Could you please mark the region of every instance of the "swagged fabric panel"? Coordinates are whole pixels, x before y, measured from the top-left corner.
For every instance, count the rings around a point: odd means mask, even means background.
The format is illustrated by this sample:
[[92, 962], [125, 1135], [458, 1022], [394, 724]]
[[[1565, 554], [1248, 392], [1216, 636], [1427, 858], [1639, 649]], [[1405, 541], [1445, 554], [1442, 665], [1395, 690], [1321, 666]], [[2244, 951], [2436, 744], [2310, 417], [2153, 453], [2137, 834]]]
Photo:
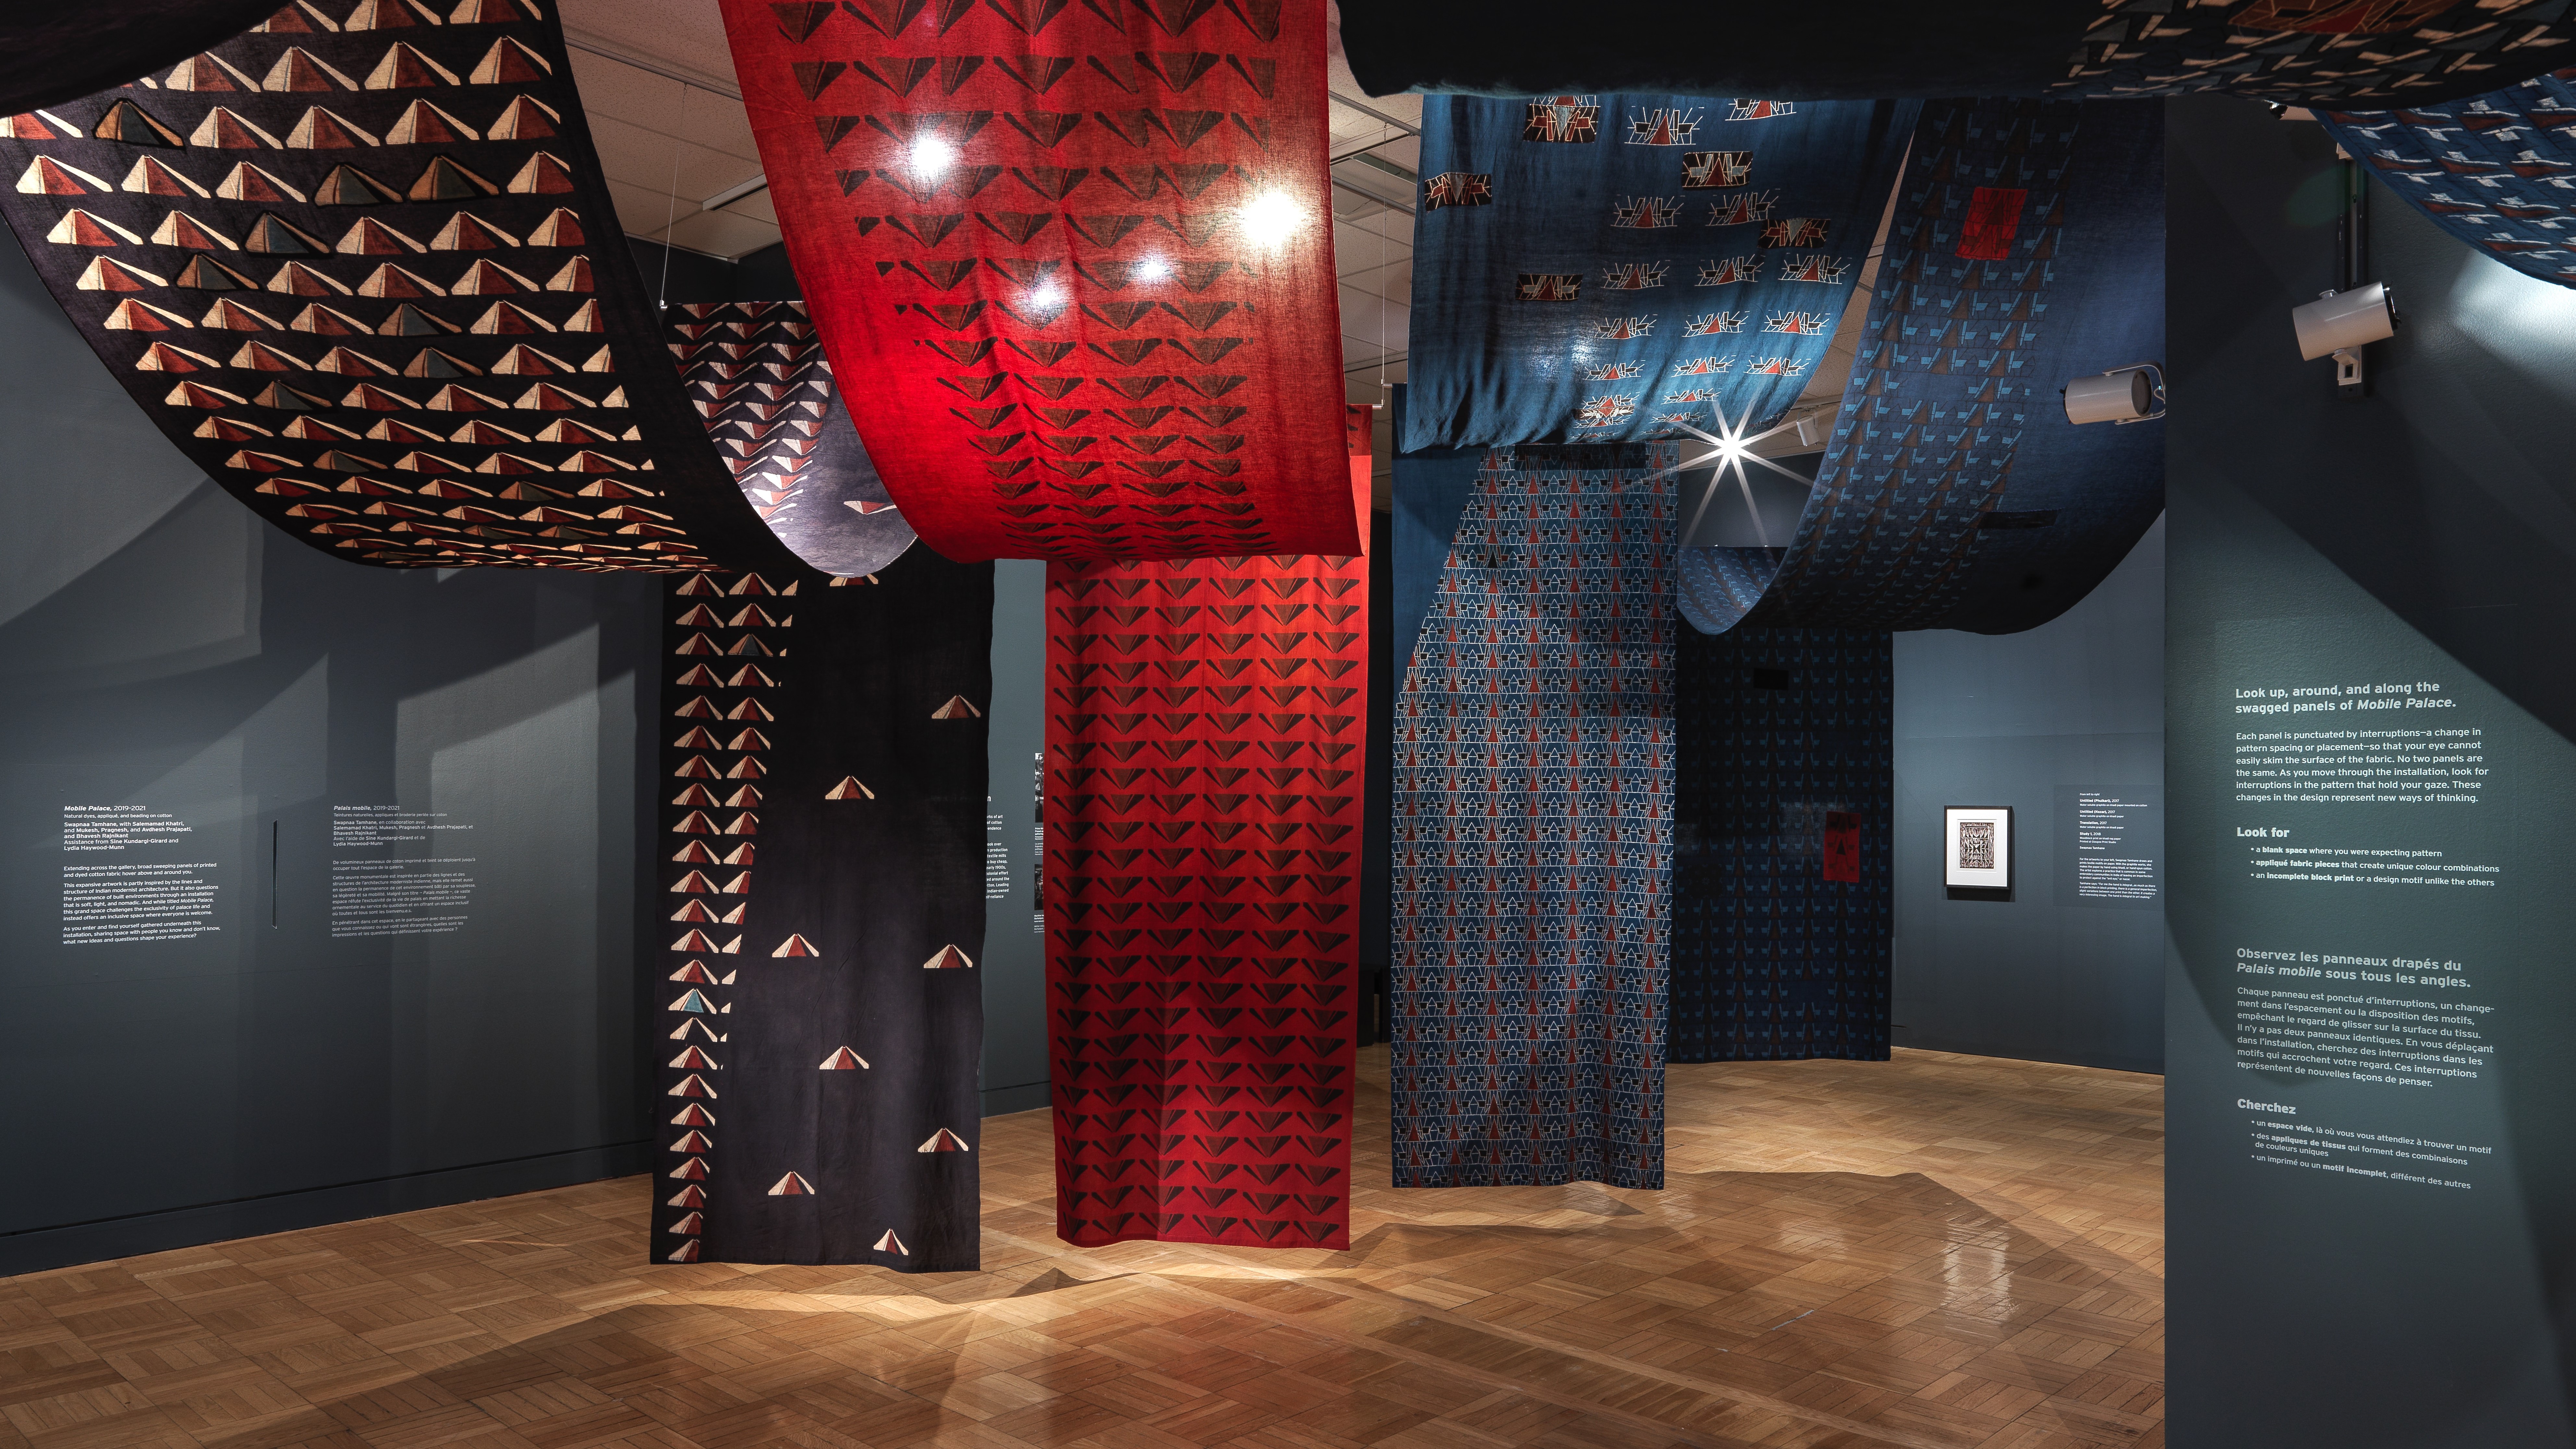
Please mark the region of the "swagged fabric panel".
[[2377, 112], [2323, 111], [2318, 117], [2348, 155], [2362, 159], [2389, 189], [2475, 250], [2542, 280], [2576, 288], [2576, 236], [2568, 231], [2576, 207], [2576, 68], [2568, 68], [2469, 100]]
[[244, 31], [277, 9], [272, 0], [123, 0], [114, 6], [19, 4], [0, 17], [0, 114], [14, 114], [75, 99], [153, 73]]
[[[856, 594], [799, 561], [754, 508], [869, 494], [863, 451], [830, 430], [828, 374], [782, 306], [658, 318], [620, 236], [555, 26], [515, 0], [469, 0], [440, 21], [418, 6], [300, 4], [142, 84], [9, 118], [0, 139], [19, 182], [0, 204], [67, 313], [158, 426], [234, 495], [301, 540], [359, 564], [634, 569], [673, 574], [671, 800], [662, 823], [672, 924], [646, 951], [671, 994], [651, 1031], [670, 1165], [648, 1252], [656, 1260], [880, 1262], [913, 1270], [973, 1267], [978, 1198], [971, 1165], [981, 1005], [968, 969], [920, 977], [919, 961], [964, 962], [981, 949], [982, 700], [989, 662], [989, 574], [923, 555], [887, 604], [862, 578]], [[901, 1083], [861, 1102], [837, 1074], [814, 1079], [810, 1034], [834, 1027]], [[859, 521], [882, 556], [838, 559], [879, 569], [901, 549], [899, 513]], [[780, 663], [801, 597], [803, 688]], [[912, 724], [903, 701], [943, 683]], [[743, 952], [783, 951], [743, 979]]]
[[[1049, 567], [1044, 884], [1059, 1236], [1086, 1247], [1129, 1239], [1276, 1247], [1348, 1247], [1369, 614], [1365, 556], [1289, 555]], [[1364, 515], [1369, 506], [1370, 407], [1346, 410], [1344, 505]]]
[[[1439, 586], [1451, 540], [1468, 501], [1474, 492], [1485, 449], [1396, 450], [1391, 461], [1391, 521], [1392, 583], [1386, 623], [1391, 639], [1391, 684], [1399, 687], [1411, 662], [1415, 643]], [[1399, 384], [1392, 389], [1393, 434], [1401, 439], [1408, 386]]]
[[1711, 429], [1718, 401], [1730, 419], [1773, 420], [1804, 390], [1806, 373], [1824, 356], [1884, 209], [1919, 103], [1723, 101], [1664, 94], [1614, 93], [1502, 101], [1437, 96], [1424, 104], [1413, 314], [1414, 348], [1400, 450], [1531, 442], [1613, 442], [1682, 436], [1673, 420]]
[[1556, 1184], [1580, 1179], [1641, 1188], [1661, 1187], [1674, 743], [1670, 571], [1675, 523], [1671, 479], [1650, 479], [1672, 450], [1633, 446], [1495, 449], [1481, 469], [1416, 646], [1395, 721], [1391, 1079], [1396, 1187]]
[[2160, 423], [2071, 425], [2056, 394], [2070, 378], [2162, 358], [2163, 218], [2161, 102], [2006, 100], [1926, 102], [1843, 405], [1802, 520], [1786, 549], [1695, 546], [1680, 551], [1678, 602], [1692, 626], [1715, 634], [1743, 622], [1779, 626], [2012, 632], [2042, 624], [2082, 599], [2127, 553], [2162, 508], [2162, 429]]
[[1970, 95], [2128, 98], [2214, 91], [2292, 104], [2421, 105], [2462, 99], [2551, 70], [2576, 32], [2576, 13], [2560, 0], [2233, 0], [2185, 5], [2157, 0], [1994, 0], [1967, 12], [1874, 0], [1785, 7], [1731, 7], [1713, 44], [1661, 44], [1654, 37], [1696, 35], [1706, 29], [1706, 8], [1689, 0], [1636, 0], [1612, 24], [1584, 25], [1526, 0], [1410, 0], [1402, 5], [1352, 5], [1342, 13], [1342, 40], [1354, 76], [1371, 96], [1407, 91], [1500, 97], [1620, 90], [1817, 100]]
[[874, 1264], [906, 1272], [973, 1271], [979, 1264], [980, 1049], [986, 722], [990, 690], [991, 569], [912, 550], [871, 577], [780, 583], [753, 571], [695, 573], [674, 587], [665, 638], [670, 663], [660, 877], [666, 916], [654, 1047], [663, 1124], [652, 1256], [674, 1262]]
[[869, 379], [850, 399], [877, 466], [916, 531], [948, 557], [1171, 558], [1281, 552], [1356, 553], [1361, 548], [1343, 500], [1339, 328], [1330, 236], [1322, 0], [993, 1], [857, 0], [847, 5], [725, 0], [728, 34], [788, 249], [840, 376]]
[[1676, 645], [1677, 750], [1669, 1061], [1816, 1059], [1886, 1060], [1889, 1056], [1892, 883], [1892, 637], [1887, 631], [1747, 627], [1712, 636], [1684, 629]]
[[63, 309], [163, 434], [238, 499], [304, 541], [371, 564], [448, 567], [492, 563], [588, 568], [797, 568], [721, 468], [662, 351], [662, 324], [627, 252], [556, 24], [515, 0], [472, 0], [435, 25], [405, 4], [291, 5], [256, 28], [135, 84], [0, 121], [0, 164], [16, 179], [0, 206]]
[[666, 311], [670, 350], [678, 362], [691, 404], [704, 421], [721, 458], [768, 529], [810, 567], [834, 576], [853, 577], [876, 573], [911, 545], [915, 536], [886, 490], [848, 416], [803, 302], [783, 300], [672, 304]]

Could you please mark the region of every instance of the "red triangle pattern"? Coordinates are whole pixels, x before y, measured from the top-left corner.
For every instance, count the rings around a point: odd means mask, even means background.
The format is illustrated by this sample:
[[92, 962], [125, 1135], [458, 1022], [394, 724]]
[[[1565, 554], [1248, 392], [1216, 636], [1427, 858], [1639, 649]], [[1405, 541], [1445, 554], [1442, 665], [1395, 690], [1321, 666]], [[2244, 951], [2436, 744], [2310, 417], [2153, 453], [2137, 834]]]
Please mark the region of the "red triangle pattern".
[[[1302, 1248], [1349, 1246], [1350, 1141], [1369, 605], [1365, 557], [1304, 555], [1050, 566], [1048, 593], [1045, 912], [1060, 1237], [1081, 1246], [1131, 1239]], [[1363, 516], [1368, 505], [1368, 407], [1347, 409], [1346, 494]]]
[[[787, 246], [860, 433], [888, 489], [925, 542], [954, 560], [1033, 556], [1062, 561], [1357, 552], [1331, 410], [1339, 403], [1339, 325], [1331, 258], [1321, 0], [1219, 6], [1215, 0], [1159, 0], [1143, 14], [1109, 3], [871, 0], [841, 8], [726, 0], [726, 23]], [[1237, 223], [1244, 214], [1286, 216], [1274, 234]]]

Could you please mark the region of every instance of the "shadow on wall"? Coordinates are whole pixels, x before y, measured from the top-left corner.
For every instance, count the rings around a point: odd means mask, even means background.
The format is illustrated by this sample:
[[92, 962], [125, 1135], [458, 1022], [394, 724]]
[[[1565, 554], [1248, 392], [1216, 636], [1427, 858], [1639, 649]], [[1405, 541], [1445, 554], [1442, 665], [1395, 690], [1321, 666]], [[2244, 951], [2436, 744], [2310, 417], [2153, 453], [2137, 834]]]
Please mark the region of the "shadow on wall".
[[[12, 862], [6, 900], [27, 931], [0, 963], [26, 1047], [19, 1152], [46, 1165], [0, 1204], [0, 1273], [581, 1180], [641, 1165], [644, 1125], [634, 942], [643, 910], [634, 829], [650, 813], [661, 585], [655, 579], [486, 570], [440, 574], [362, 568], [270, 529], [199, 474], [148, 427], [10, 247], [0, 264], [0, 408], [14, 451], [0, 490], [0, 668], [13, 705], [0, 719], [0, 816]], [[350, 806], [432, 817], [378, 846], [354, 843]], [[420, 876], [391, 902], [355, 877]], [[168, 818], [140, 834], [92, 828], [123, 816]]]

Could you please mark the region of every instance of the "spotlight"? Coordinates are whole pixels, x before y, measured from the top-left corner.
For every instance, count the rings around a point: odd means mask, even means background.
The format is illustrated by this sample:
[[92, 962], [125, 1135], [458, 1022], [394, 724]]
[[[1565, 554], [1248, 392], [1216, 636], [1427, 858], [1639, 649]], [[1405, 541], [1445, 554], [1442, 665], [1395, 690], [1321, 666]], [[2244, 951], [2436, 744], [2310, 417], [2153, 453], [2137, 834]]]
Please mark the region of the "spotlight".
[[1278, 247], [1290, 237], [1304, 219], [1302, 209], [1284, 193], [1269, 191], [1255, 197], [1239, 211], [1239, 223], [1247, 240], [1265, 249]]
[[2318, 300], [2293, 309], [2291, 316], [2304, 360], [2332, 356], [2336, 362], [2339, 385], [2359, 384], [2362, 346], [2393, 337], [2399, 318], [2389, 289], [2382, 283], [2372, 283], [2345, 291], [2325, 291]]
[[2157, 419], [2165, 415], [2166, 388], [2160, 368], [2149, 362], [2073, 379], [2060, 391], [2068, 422], [2079, 425], [2106, 422], [2125, 424]]
[[958, 153], [955, 147], [936, 134], [926, 134], [917, 138], [911, 146], [909, 158], [911, 168], [916, 175], [925, 179], [937, 178], [945, 173], [957, 160]]

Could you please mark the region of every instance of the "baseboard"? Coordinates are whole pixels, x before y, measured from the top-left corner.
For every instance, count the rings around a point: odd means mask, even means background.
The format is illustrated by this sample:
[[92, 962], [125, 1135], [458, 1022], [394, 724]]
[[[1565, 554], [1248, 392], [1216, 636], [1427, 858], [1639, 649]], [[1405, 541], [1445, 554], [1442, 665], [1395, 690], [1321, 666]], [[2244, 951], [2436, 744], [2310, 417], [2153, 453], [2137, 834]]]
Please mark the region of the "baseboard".
[[982, 1115], [989, 1117], [1043, 1108], [1049, 1105], [1049, 1084], [1043, 1081], [1035, 1083], [987, 1089], [982, 1092]]
[[650, 1164], [652, 1143], [638, 1141], [156, 1211], [75, 1224], [31, 1228], [0, 1234], [0, 1277], [134, 1256], [566, 1186], [643, 1172]]

